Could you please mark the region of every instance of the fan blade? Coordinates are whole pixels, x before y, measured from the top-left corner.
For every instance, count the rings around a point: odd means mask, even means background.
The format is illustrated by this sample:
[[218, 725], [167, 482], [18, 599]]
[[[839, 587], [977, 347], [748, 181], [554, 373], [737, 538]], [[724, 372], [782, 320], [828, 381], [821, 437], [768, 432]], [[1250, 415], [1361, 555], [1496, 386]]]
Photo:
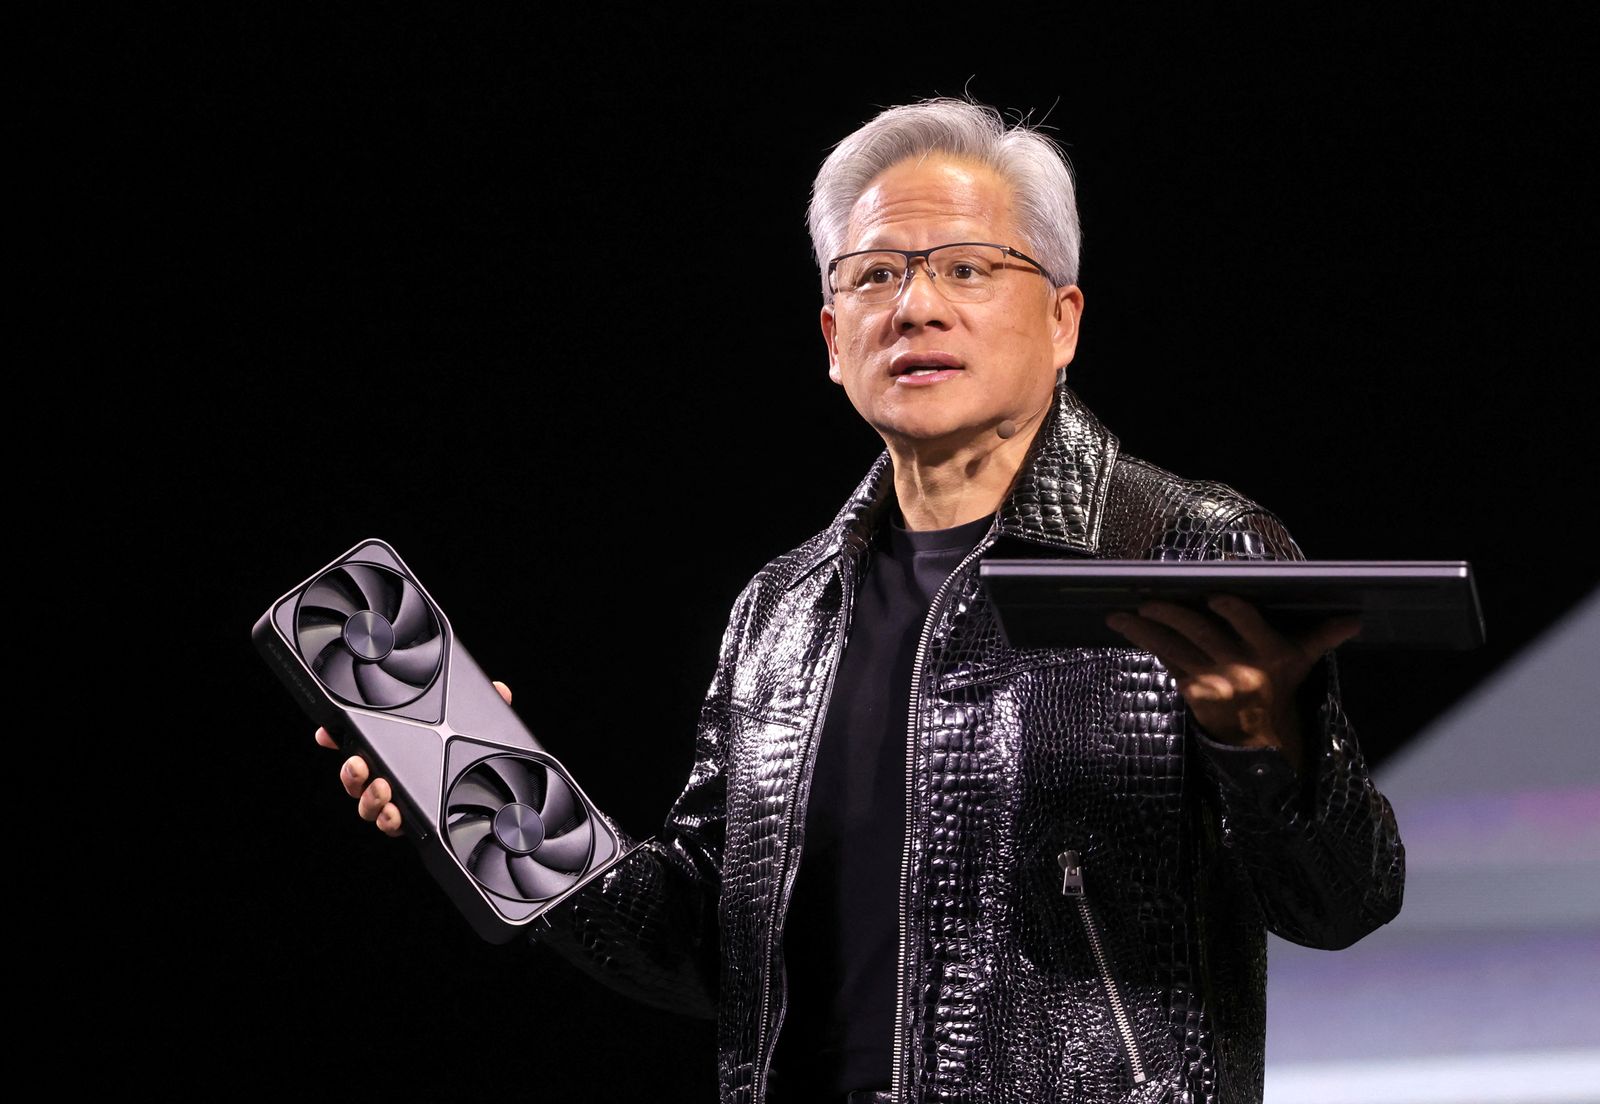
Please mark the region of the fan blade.
[[493, 823], [492, 817], [474, 813], [463, 817], [449, 826], [447, 831], [451, 847], [457, 858], [465, 864], [471, 859], [473, 850], [492, 829]]
[[335, 611], [348, 616], [359, 611], [361, 607], [341, 588], [336, 585], [334, 573], [330, 572], [315, 583], [306, 591], [302, 599], [302, 607], [312, 607]]
[[382, 707], [390, 707], [403, 704], [417, 697], [417, 688], [401, 681], [384, 672], [378, 664], [363, 662], [355, 665], [355, 680], [368, 703]]
[[385, 672], [419, 688], [428, 685], [437, 667], [443, 640], [442, 636], [434, 636], [429, 640], [414, 647], [393, 650], [378, 664]]
[[314, 664], [317, 658], [325, 648], [341, 638], [343, 633], [342, 618], [340, 623], [302, 624], [298, 634], [298, 642], [302, 655], [308, 663]]
[[410, 645], [419, 635], [432, 629], [427, 603], [420, 590], [408, 582], [402, 581], [399, 608], [392, 621], [397, 643]]
[[538, 810], [537, 791], [537, 783], [527, 768], [533, 766], [525, 761], [506, 756], [498, 756], [482, 765], [493, 771], [495, 775], [513, 796], [514, 800]]
[[538, 810], [548, 833], [562, 833], [573, 815], [576, 798], [571, 788], [556, 770], [546, 770], [547, 790], [544, 803]]
[[491, 842], [480, 850], [477, 859], [472, 868], [472, 873], [491, 890], [504, 896], [519, 899], [523, 896], [512, 878], [508, 866], [509, 854], [496, 842]]
[[534, 899], [548, 898], [569, 888], [577, 880], [571, 876], [548, 869], [527, 855], [510, 855], [509, 867], [513, 878], [526, 897]]
[[540, 863], [555, 870], [576, 874], [584, 870], [591, 856], [593, 840], [593, 825], [587, 820], [572, 830], [554, 838], [546, 837], [533, 854]]
[[449, 812], [453, 812], [460, 808], [477, 808], [487, 810], [493, 814], [510, 802], [504, 794], [496, 791], [483, 781], [483, 772], [475, 770], [452, 788], [449, 795]]
[[392, 619], [395, 611], [391, 587], [375, 569], [361, 564], [343, 564], [342, 569], [358, 588], [367, 601], [366, 608], [379, 613], [387, 619]]
[[336, 648], [327, 649], [322, 653], [326, 658], [317, 673], [338, 695], [350, 701], [359, 702], [363, 701], [360, 689], [355, 680], [354, 672], [355, 660], [353, 654], [340, 645]]

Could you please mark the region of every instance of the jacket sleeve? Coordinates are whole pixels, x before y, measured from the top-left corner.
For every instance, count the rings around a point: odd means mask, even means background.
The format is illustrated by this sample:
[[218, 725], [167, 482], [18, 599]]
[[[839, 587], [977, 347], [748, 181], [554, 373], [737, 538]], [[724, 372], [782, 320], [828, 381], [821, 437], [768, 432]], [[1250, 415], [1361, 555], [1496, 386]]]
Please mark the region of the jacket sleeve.
[[700, 712], [692, 767], [686, 786], [671, 807], [662, 830], [653, 838], [637, 842], [618, 829], [626, 859], [530, 924], [529, 941], [549, 947], [610, 988], [652, 1006], [712, 1020], [716, 1017], [720, 966], [718, 918], [725, 825], [725, 759], [735, 645], [755, 587], [754, 580], [738, 598], [723, 637], [717, 669]]
[[[1285, 755], [1275, 749], [1244, 749], [1214, 741], [1188, 716], [1221, 809], [1221, 847], [1243, 865], [1269, 930], [1291, 942], [1329, 950], [1346, 947], [1395, 917], [1401, 907], [1404, 879], [1404, 851], [1392, 808], [1370, 779], [1354, 730], [1341, 705], [1335, 653], [1325, 652], [1301, 687], [1298, 702], [1306, 741], [1303, 770], [1298, 776]], [[1271, 513], [1257, 508], [1243, 513], [1221, 532], [1206, 558], [1239, 559], [1306, 559], [1287, 531]]]

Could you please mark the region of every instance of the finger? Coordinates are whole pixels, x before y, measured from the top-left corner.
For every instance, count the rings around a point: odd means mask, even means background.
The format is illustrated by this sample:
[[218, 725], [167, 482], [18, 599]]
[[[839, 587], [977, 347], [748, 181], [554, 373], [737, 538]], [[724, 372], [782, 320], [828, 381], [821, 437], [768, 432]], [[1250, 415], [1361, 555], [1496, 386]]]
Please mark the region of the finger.
[[316, 732], [315, 737], [316, 742], [321, 746], [332, 749], [337, 749], [338, 745], [325, 727], [319, 727]]
[[1207, 613], [1174, 603], [1151, 600], [1139, 606], [1139, 613], [1148, 619], [1162, 623], [1185, 637], [1210, 661], [1216, 663], [1231, 662], [1242, 658], [1241, 643], [1221, 620]]
[[365, 788], [369, 774], [367, 765], [361, 756], [352, 756], [341, 766], [340, 779], [348, 795], [353, 798], [359, 798]]
[[1249, 737], [1258, 740], [1268, 739], [1272, 731], [1269, 711], [1263, 706], [1252, 706], [1240, 709], [1238, 716], [1238, 728]]
[[1345, 616], [1327, 619], [1298, 640], [1298, 644], [1309, 653], [1310, 658], [1315, 659], [1358, 635], [1362, 627], [1360, 618], [1356, 616]]
[[1229, 684], [1232, 696], [1241, 697], [1256, 695], [1267, 689], [1270, 680], [1266, 669], [1251, 663], [1237, 663], [1226, 665], [1216, 674]]
[[1207, 605], [1230, 624], [1240, 638], [1258, 655], [1285, 653], [1294, 650], [1295, 644], [1268, 623], [1255, 605], [1234, 595], [1223, 594], [1209, 596]]
[[499, 681], [493, 681], [493, 685], [499, 692], [507, 704], [510, 704], [512, 699], [512, 693], [508, 686], [504, 683]]
[[378, 778], [371, 783], [361, 795], [358, 804], [358, 813], [363, 820], [375, 821], [383, 807], [392, 800], [392, 792], [386, 779]]
[[1227, 679], [1219, 675], [1204, 675], [1200, 676], [1183, 676], [1178, 679], [1178, 690], [1187, 700], [1194, 701], [1218, 702], [1230, 700], [1234, 695], [1234, 685]]
[[1170, 671], [1195, 671], [1213, 666], [1212, 661], [1188, 639], [1163, 624], [1131, 614], [1119, 613], [1106, 616], [1106, 624], [1126, 637], [1138, 648], [1153, 653]]
[[384, 805], [380, 811], [376, 821], [377, 827], [387, 835], [393, 837], [398, 837], [401, 833], [402, 818], [398, 808], [392, 801]]

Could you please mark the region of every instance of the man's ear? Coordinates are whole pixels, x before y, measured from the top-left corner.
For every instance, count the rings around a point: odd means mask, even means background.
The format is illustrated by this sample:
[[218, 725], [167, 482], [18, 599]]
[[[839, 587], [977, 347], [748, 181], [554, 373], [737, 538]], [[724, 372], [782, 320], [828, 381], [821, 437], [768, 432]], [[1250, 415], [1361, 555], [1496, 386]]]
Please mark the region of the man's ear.
[[837, 334], [833, 308], [829, 306], [821, 307], [820, 323], [829, 359], [829, 378], [837, 384], [843, 385], [837, 350]]
[[1070, 364], [1075, 354], [1084, 303], [1083, 293], [1076, 285], [1068, 285], [1055, 289], [1053, 309], [1054, 322], [1052, 330], [1053, 362], [1058, 368]]

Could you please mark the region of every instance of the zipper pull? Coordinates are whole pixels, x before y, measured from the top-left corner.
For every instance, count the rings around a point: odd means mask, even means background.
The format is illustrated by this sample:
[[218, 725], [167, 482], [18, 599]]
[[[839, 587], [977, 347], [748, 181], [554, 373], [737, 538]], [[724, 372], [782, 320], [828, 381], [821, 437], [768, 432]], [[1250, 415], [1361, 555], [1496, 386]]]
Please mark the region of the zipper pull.
[[1074, 850], [1065, 850], [1058, 855], [1058, 862], [1063, 872], [1062, 894], [1071, 897], [1082, 897], [1084, 893], [1083, 877], [1078, 853]]

